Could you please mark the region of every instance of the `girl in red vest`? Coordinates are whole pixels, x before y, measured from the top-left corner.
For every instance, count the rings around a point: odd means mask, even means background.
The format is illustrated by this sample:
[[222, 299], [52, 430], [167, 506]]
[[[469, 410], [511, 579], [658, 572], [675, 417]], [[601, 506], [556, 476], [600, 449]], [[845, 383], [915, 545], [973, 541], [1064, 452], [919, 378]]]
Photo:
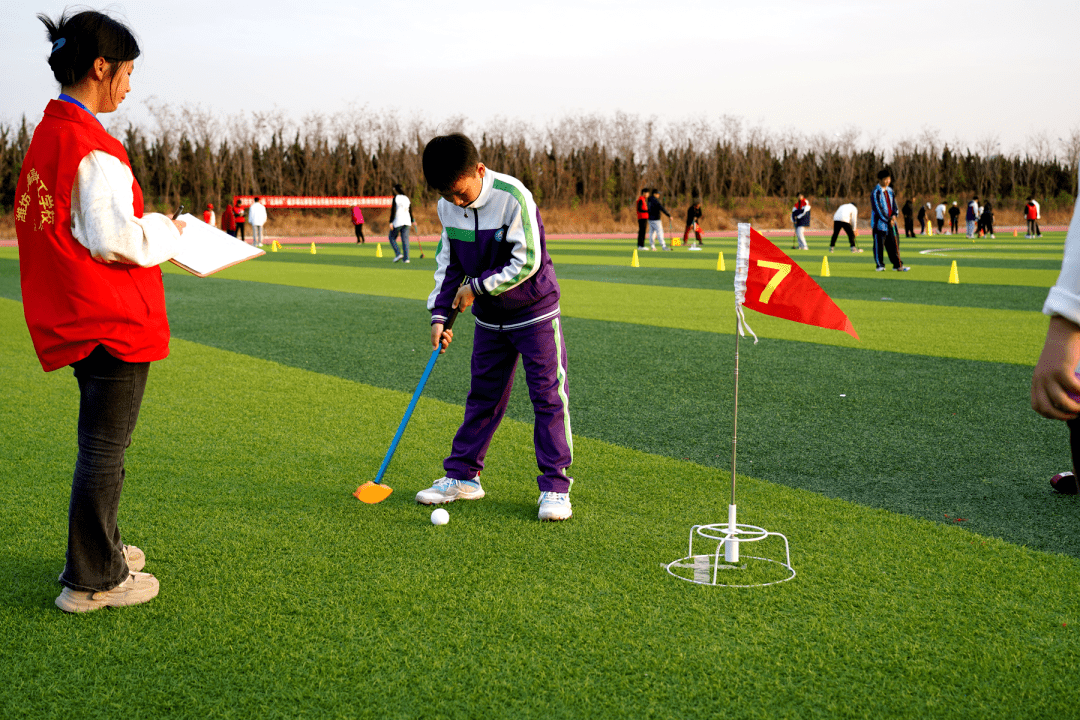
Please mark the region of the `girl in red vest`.
[[184, 225], [160, 214], [143, 214], [143, 198], [123, 146], [106, 132], [95, 115], [114, 111], [130, 89], [129, 77], [141, 49], [127, 27], [102, 13], [86, 11], [54, 21], [39, 14], [52, 42], [49, 63], [62, 90], [59, 98], [49, 103], [30, 143], [17, 183], [15, 212], [24, 312], [36, 352], [45, 372], [72, 365], [81, 393], [78, 423], [78, 449], [69, 508], [69, 531], [65, 569], [59, 579], [63, 589], [55, 603], [64, 611], [78, 612], [147, 602], [159, 593], [155, 576], [141, 572], [146, 556], [136, 547], [123, 544], [116, 519], [124, 477], [124, 455], [136, 422], [150, 362], [168, 356], [169, 334], [161, 272], [157, 266], [178, 252]]

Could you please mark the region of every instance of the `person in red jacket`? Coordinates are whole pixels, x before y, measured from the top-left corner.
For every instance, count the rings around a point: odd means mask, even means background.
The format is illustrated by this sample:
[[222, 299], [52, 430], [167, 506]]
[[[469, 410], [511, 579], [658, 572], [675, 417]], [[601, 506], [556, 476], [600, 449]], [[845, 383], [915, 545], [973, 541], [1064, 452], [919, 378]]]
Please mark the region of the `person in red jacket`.
[[208, 203], [204, 211], [203, 216], [203, 221], [208, 224], [212, 226], [216, 226], [216, 214], [214, 211], [214, 207], [212, 203]]
[[644, 243], [648, 226], [649, 213], [648, 210], [648, 200], [649, 188], [642, 188], [640, 196], [636, 199], [636, 209], [638, 224], [637, 249], [644, 250]]
[[237, 225], [235, 216], [232, 205], [227, 204], [222, 214], [221, 223], [221, 229], [231, 236], [236, 238], [237, 232]]
[[130, 75], [141, 50], [127, 26], [99, 12], [85, 11], [54, 21], [40, 14], [53, 45], [48, 61], [63, 92], [47, 106], [25, 157], [16, 188], [15, 218], [24, 312], [35, 351], [45, 372], [71, 365], [79, 387], [78, 448], [69, 507], [66, 565], [59, 579], [63, 588], [55, 604], [67, 613], [147, 602], [159, 593], [155, 576], [142, 572], [146, 555], [136, 547], [123, 543], [116, 519], [124, 477], [124, 453], [134, 430], [150, 363], [168, 356], [170, 337], [161, 272], [157, 265], [179, 252], [184, 224], [157, 213], [144, 214], [142, 193], [122, 144], [106, 132], [96, 116], [116, 109], [130, 89]]

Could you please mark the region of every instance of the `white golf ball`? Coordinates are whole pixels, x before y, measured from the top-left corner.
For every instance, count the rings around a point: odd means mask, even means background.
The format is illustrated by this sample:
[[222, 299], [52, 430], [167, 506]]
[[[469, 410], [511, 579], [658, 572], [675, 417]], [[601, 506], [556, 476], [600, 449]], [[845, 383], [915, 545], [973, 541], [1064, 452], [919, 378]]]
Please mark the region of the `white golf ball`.
[[444, 508], [438, 508], [433, 510], [430, 518], [433, 525], [441, 526], [447, 524], [449, 521], [449, 513]]

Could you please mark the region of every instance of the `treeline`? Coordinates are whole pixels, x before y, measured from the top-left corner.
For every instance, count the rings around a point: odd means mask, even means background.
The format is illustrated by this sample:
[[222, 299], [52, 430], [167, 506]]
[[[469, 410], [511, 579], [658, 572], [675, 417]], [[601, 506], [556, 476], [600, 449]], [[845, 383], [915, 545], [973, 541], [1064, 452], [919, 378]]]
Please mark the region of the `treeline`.
[[[491, 168], [517, 176], [530, 188], [541, 206], [576, 207], [578, 203], [603, 202], [615, 212], [631, 204], [642, 186], [659, 187], [673, 200], [699, 194], [706, 202], [723, 203], [733, 197], [793, 197], [798, 191], [817, 198], [862, 197], [874, 186], [878, 169], [890, 165], [899, 194], [954, 198], [976, 193], [982, 197], [1021, 201], [1030, 195], [1053, 207], [1072, 203], [1077, 193], [1076, 157], [1080, 154], [1080, 127], [1055, 146], [1044, 134], [1031, 137], [1025, 150], [1001, 154], [993, 137], [961, 150], [929, 132], [886, 149], [862, 142], [857, 129], [834, 135], [771, 132], [731, 116], [666, 123], [629, 114], [568, 116], [542, 127], [503, 118], [477, 128], [461, 117], [436, 124], [360, 107], [332, 115], [307, 115], [297, 124], [279, 111], [221, 117], [198, 107], [171, 107], [150, 102], [151, 128], [120, 117], [105, 116], [111, 132], [124, 143], [148, 201], [162, 206], [218, 204], [236, 194], [293, 195], [386, 195], [397, 181], [419, 202], [436, 199], [423, 181], [420, 158], [425, 143], [432, 135], [461, 130], [478, 142], [482, 160]], [[0, 124], [0, 206], [13, 208], [16, 179], [33, 130], [25, 120], [15, 126]]]

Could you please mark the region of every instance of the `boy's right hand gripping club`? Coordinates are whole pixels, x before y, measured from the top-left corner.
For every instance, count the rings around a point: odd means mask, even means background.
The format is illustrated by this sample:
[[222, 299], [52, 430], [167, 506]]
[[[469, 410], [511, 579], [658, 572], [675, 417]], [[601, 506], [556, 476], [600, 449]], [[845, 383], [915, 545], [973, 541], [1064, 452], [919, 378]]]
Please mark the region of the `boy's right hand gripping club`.
[[[385, 499], [392, 493], [392, 489], [381, 482], [385, 472], [395, 452], [410, 418], [436, 362], [443, 349], [441, 336], [431, 355], [423, 374], [401, 421], [394, 437], [374, 480], [360, 485], [354, 493], [355, 497], [364, 502], [370, 504], [378, 503]], [[451, 329], [459, 312], [456, 308], [451, 310], [444, 325], [444, 331]]]

